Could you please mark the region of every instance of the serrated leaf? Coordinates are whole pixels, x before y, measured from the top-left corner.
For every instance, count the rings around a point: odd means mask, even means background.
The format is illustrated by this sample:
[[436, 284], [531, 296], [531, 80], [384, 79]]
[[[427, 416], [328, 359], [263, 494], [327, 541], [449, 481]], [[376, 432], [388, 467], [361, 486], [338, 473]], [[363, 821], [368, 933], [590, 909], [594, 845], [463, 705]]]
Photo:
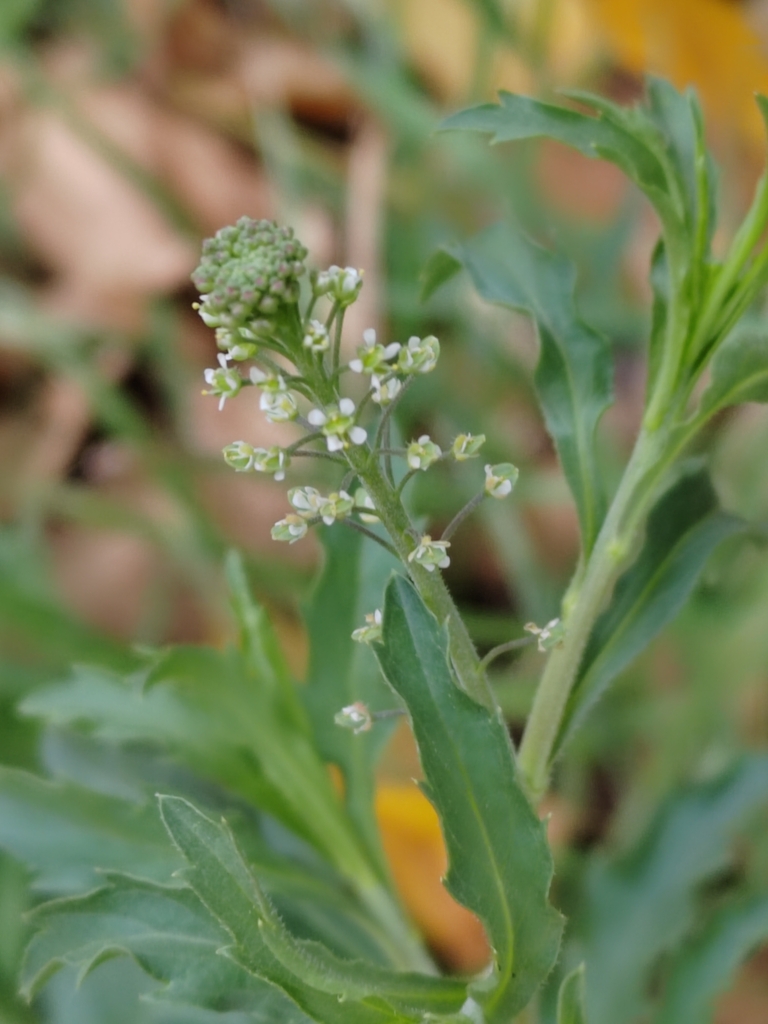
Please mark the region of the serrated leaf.
[[716, 997], [726, 990], [735, 972], [751, 953], [768, 940], [768, 897], [752, 899], [723, 909], [713, 916], [705, 929], [683, 948], [673, 964], [670, 976], [665, 987], [661, 1008], [653, 1024], [710, 1024], [714, 1019]]
[[746, 322], [729, 335], [715, 353], [711, 366], [711, 380], [701, 399], [697, 420], [703, 422], [723, 408], [748, 402], [768, 403], [768, 334], [760, 324]]
[[483, 1008], [488, 1024], [507, 1022], [527, 1003], [556, 960], [562, 926], [561, 918], [547, 901], [553, 867], [543, 824], [537, 817], [518, 783], [507, 733], [502, 717], [475, 703], [456, 685], [449, 667], [447, 635], [423, 603], [411, 583], [397, 575], [388, 584], [384, 608], [383, 641], [376, 652], [386, 678], [408, 707], [426, 779], [425, 791], [439, 814], [450, 862], [444, 885], [454, 897], [482, 920], [494, 952], [493, 976], [470, 987], [470, 991]]
[[634, 851], [612, 863], [596, 859], [587, 878], [585, 922], [583, 945], [587, 971], [587, 1007], [590, 1024], [630, 1024], [644, 1011], [652, 971], [660, 954], [674, 946], [689, 930], [694, 920], [696, 887], [727, 865], [734, 834], [757, 809], [768, 807], [768, 756], [748, 756], [724, 775], [711, 782], [692, 786], [668, 801]]
[[557, 1008], [557, 1024], [587, 1024], [585, 1005], [585, 972], [583, 964], [566, 975], [559, 989]]
[[160, 797], [161, 814], [171, 836], [190, 866], [185, 877], [200, 899], [231, 936], [234, 946], [227, 952], [256, 976], [278, 986], [317, 1024], [392, 1024], [409, 1019], [366, 1001], [341, 1001], [335, 996], [317, 990], [284, 966], [273, 954], [265, 942], [260, 922], [270, 915], [270, 909], [258, 884], [242, 857], [231, 833], [224, 823], [213, 822], [180, 797]]
[[645, 543], [635, 562], [617, 583], [611, 605], [598, 621], [588, 643], [577, 682], [569, 699], [557, 748], [561, 748], [616, 677], [674, 617], [686, 601], [710, 555], [722, 541], [745, 529], [744, 521], [720, 511], [707, 471], [693, 466], [661, 498], [649, 516]]
[[25, 997], [31, 998], [55, 972], [67, 965], [77, 967], [80, 980], [107, 959], [125, 954], [133, 958], [149, 976], [164, 984], [155, 997], [221, 1011], [233, 1009], [262, 1009], [262, 1001], [287, 1020], [306, 1023], [306, 1019], [277, 990], [257, 980], [228, 958], [218, 955], [218, 950], [229, 941], [226, 933], [190, 889], [158, 885], [126, 876], [112, 875], [109, 886], [81, 897], [58, 900], [43, 905], [31, 916], [35, 934], [27, 950], [22, 971], [22, 986]]
[[576, 149], [587, 157], [604, 159], [614, 163], [643, 191], [655, 206], [668, 232], [676, 236], [682, 229], [678, 205], [675, 200], [679, 194], [678, 183], [670, 179], [670, 168], [666, 166], [659, 145], [649, 145], [649, 133], [653, 128], [652, 122], [638, 110], [629, 111], [598, 97], [580, 93], [571, 95], [599, 110], [596, 117], [522, 96], [500, 91], [498, 104], [486, 104], [454, 114], [442, 122], [440, 130], [467, 130], [493, 134], [492, 143], [498, 143], [543, 137], [552, 138]]
[[372, 859], [379, 863], [382, 877], [387, 877], [373, 810], [375, 782], [373, 768], [383, 746], [391, 735], [393, 723], [381, 722], [368, 733], [357, 735], [336, 725], [333, 718], [344, 707], [360, 701], [373, 710], [392, 707], [391, 692], [382, 679], [376, 660], [367, 645], [353, 641], [350, 634], [363, 623], [366, 614], [381, 606], [385, 584], [396, 562], [384, 549], [366, 542], [357, 532], [331, 529], [320, 531], [326, 558], [321, 577], [304, 612], [310, 643], [310, 660], [306, 683], [301, 694], [310, 716], [316, 744], [323, 759], [338, 766], [344, 775], [346, 807], [358, 830], [364, 837]]
[[166, 879], [180, 864], [178, 856], [163, 831], [152, 806], [138, 804], [94, 793], [73, 784], [52, 783], [22, 771], [0, 766], [0, 847], [28, 865], [35, 875], [37, 887], [51, 893], [71, 893], [97, 884], [99, 870], [122, 870], [153, 879]]
[[589, 554], [604, 517], [605, 501], [595, 450], [595, 433], [600, 417], [613, 400], [612, 383], [613, 367], [607, 342], [580, 320], [574, 306], [575, 268], [565, 259], [538, 246], [518, 230], [500, 223], [453, 250], [470, 274], [480, 296], [491, 302], [528, 313], [537, 323], [541, 347], [535, 382], [549, 432], [556, 445], [561, 463], [577, 505], [585, 554]]

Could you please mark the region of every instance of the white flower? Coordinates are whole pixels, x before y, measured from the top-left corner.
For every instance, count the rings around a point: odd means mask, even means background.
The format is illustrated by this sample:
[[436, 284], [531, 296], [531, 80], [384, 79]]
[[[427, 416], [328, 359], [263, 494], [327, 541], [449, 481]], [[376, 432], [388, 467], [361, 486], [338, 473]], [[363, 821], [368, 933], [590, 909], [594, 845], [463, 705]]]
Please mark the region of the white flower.
[[459, 434], [455, 439], [452, 446], [452, 453], [456, 461], [464, 461], [476, 456], [486, 439], [484, 435]]
[[249, 372], [249, 377], [252, 383], [266, 391], [274, 393], [288, 391], [287, 385], [281, 374], [276, 374], [272, 372], [265, 372], [257, 367], [252, 367]]
[[379, 522], [379, 518], [375, 513], [375, 506], [373, 500], [364, 488], [360, 487], [355, 491], [354, 501], [356, 510], [360, 510], [358, 514], [361, 520], [365, 523], [374, 524]]
[[405, 374], [428, 373], [435, 368], [440, 352], [439, 340], [435, 336], [431, 335], [423, 339], [413, 336], [409, 340], [407, 344], [400, 349], [398, 361], [398, 369]]
[[203, 394], [207, 395], [220, 396], [219, 410], [223, 409], [226, 399], [236, 396], [243, 386], [242, 378], [237, 370], [227, 366], [227, 360], [224, 354], [218, 356], [219, 368], [209, 368], [204, 371], [204, 380], [209, 386], [208, 390], [204, 390]]
[[330, 343], [329, 333], [325, 326], [319, 321], [313, 319], [306, 325], [303, 341], [303, 346], [311, 351], [315, 353], [321, 353], [328, 350]]
[[265, 391], [260, 397], [260, 408], [265, 414], [267, 420], [274, 423], [292, 421], [298, 414], [298, 407], [294, 397], [289, 391]]
[[402, 382], [395, 377], [391, 377], [382, 381], [376, 374], [371, 377], [372, 401], [377, 404], [383, 406], [389, 405], [398, 395], [402, 387]]
[[362, 445], [367, 437], [367, 431], [355, 424], [355, 406], [352, 400], [345, 397], [340, 400], [338, 406], [332, 405], [322, 409], [312, 409], [307, 417], [310, 424], [321, 429], [326, 438], [328, 451], [333, 452], [345, 449], [351, 444], [356, 445]]
[[370, 327], [363, 332], [364, 345], [357, 348], [358, 356], [349, 363], [350, 369], [356, 373], [376, 374], [389, 369], [387, 364], [400, 350], [400, 343], [392, 343], [386, 346], [376, 344], [376, 331]]
[[340, 306], [344, 308], [352, 304], [357, 298], [363, 283], [362, 272], [350, 267], [341, 268], [333, 264], [328, 270], [319, 273], [315, 279], [313, 286], [314, 293], [319, 296], [328, 295]]
[[318, 513], [321, 517], [324, 523], [329, 526], [333, 524], [336, 520], [344, 518], [351, 512], [354, 506], [354, 500], [344, 491], [331, 493], [328, 497], [322, 498], [318, 509]]
[[279, 541], [286, 541], [290, 543], [294, 543], [304, 537], [308, 531], [308, 526], [305, 520], [300, 516], [293, 514], [289, 514], [273, 526], [271, 533], [273, 539]]
[[273, 473], [275, 481], [282, 481], [285, 477], [285, 471], [290, 464], [290, 458], [286, 452], [277, 446], [272, 446], [268, 449], [260, 448], [253, 448], [253, 469], [258, 472]]
[[525, 631], [538, 637], [537, 647], [540, 652], [544, 653], [562, 643], [565, 635], [565, 629], [559, 618], [552, 619], [543, 627], [539, 627], [534, 623], [528, 623], [523, 627]]
[[334, 720], [335, 724], [341, 727], [351, 729], [354, 734], [370, 731], [373, 723], [373, 719], [370, 711], [367, 706], [362, 702], [357, 702], [346, 706], [334, 716]]
[[494, 465], [485, 465], [485, 494], [498, 499], [503, 499], [511, 493], [517, 481], [520, 472], [512, 463], [502, 463]]
[[411, 442], [406, 450], [406, 460], [409, 467], [414, 470], [425, 470], [441, 457], [442, 453], [438, 445], [431, 441], [429, 435], [423, 435], [418, 438], [418, 441]]
[[421, 565], [429, 572], [433, 572], [435, 567], [446, 568], [450, 563], [450, 559], [447, 554], [447, 550], [451, 542], [441, 540], [433, 541], [430, 535], [423, 535], [418, 545], [408, 556], [408, 562], [416, 562]]
[[353, 640], [363, 643], [369, 643], [380, 641], [382, 637], [382, 611], [378, 609], [372, 613], [366, 614], [365, 619], [366, 625], [355, 629], [351, 635]]
[[291, 488], [288, 493], [288, 499], [290, 503], [299, 515], [304, 518], [313, 518], [319, 515], [321, 503], [325, 500], [318, 490], [308, 486]]

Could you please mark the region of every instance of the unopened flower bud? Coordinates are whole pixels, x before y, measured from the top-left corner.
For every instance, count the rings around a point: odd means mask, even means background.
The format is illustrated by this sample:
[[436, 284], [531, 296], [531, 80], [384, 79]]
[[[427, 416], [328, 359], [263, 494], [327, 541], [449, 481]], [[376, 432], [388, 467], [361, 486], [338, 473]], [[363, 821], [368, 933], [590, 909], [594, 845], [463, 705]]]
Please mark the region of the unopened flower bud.
[[464, 461], [469, 459], [475, 457], [486, 440], [485, 435], [460, 434], [455, 439], [452, 446], [452, 452], [453, 456], [456, 461]]
[[439, 340], [435, 336], [431, 335], [421, 339], [415, 336], [411, 337], [406, 345], [401, 347], [398, 358], [398, 369], [405, 374], [429, 373], [435, 368], [440, 352]]
[[272, 527], [271, 535], [274, 540], [294, 543], [304, 537], [308, 531], [308, 526], [305, 520], [300, 516], [293, 514], [289, 514]]
[[502, 463], [494, 465], [485, 465], [485, 481], [484, 488], [487, 495], [499, 499], [507, 497], [512, 491], [519, 476], [519, 470], [512, 463]]
[[408, 556], [408, 561], [417, 563], [424, 567], [428, 572], [433, 572], [436, 566], [440, 568], [446, 568], [451, 562], [446, 550], [451, 546], [449, 541], [438, 540], [434, 541], [430, 535], [423, 535], [418, 545]]
[[417, 470], [425, 470], [441, 457], [442, 453], [438, 445], [431, 441], [429, 435], [423, 435], [418, 438], [418, 441], [411, 442], [406, 450], [406, 460], [410, 469]]

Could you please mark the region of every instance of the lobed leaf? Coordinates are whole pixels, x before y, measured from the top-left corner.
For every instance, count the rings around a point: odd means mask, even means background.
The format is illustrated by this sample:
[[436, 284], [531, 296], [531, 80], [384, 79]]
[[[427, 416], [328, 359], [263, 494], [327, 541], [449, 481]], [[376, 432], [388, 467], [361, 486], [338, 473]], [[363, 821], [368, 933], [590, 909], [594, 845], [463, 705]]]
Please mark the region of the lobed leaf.
[[35, 875], [37, 887], [48, 892], [71, 893], [97, 884], [99, 870], [122, 870], [153, 879], [166, 879], [180, 864], [178, 856], [163, 831], [152, 807], [95, 793], [71, 783], [53, 783], [22, 771], [0, 766], [0, 847], [29, 866]]
[[603, 413], [612, 401], [612, 363], [607, 342], [580, 320], [574, 306], [575, 268], [565, 259], [538, 246], [517, 229], [499, 224], [451, 250], [467, 269], [478, 292], [485, 300], [530, 314], [537, 324], [541, 347], [535, 382], [549, 432], [555, 442], [564, 472], [578, 507], [584, 553], [589, 554], [604, 517], [605, 499], [595, 452], [595, 431]]
[[617, 583], [610, 607], [598, 620], [588, 643], [577, 681], [570, 696], [557, 746], [559, 751], [616, 677], [674, 617], [686, 601], [711, 553], [723, 540], [745, 529], [744, 521], [720, 511], [706, 470], [693, 466], [661, 498], [649, 516], [646, 540], [635, 562]]
[[538, 820], [517, 779], [508, 735], [502, 717], [475, 703], [457, 686], [450, 671], [447, 636], [408, 580], [396, 575], [387, 586], [382, 642], [376, 653], [386, 678], [408, 707], [426, 779], [425, 790], [440, 816], [449, 857], [445, 888], [483, 921], [495, 955], [492, 976], [470, 986], [471, 995], [482, 1005], [488, 1024], [506, 1023], [525, 1006], [553, 965], [558, 951], [563, 921], [547, 900], [553, 868], [543, 823]]
[[613, 862], [594, 860], [587, 877], [585, 923], [583, 946], [586, 964], [588, 1018], [591, 1024], [630, 1024], [645, 1010], [651, 973], [660, 954], [674, 947], [689, 930], [694, 919], [696, 887], [727, 865], [734, 835], [751, 815], [768, 805], [768, 756], [747, 756], [716, 780], [690, 787], [669, 800], [638, 845], [629, 854]]
[[384, 999], [340, 1000], [337, 995], [319, 990], [305, 980], [303, 973], [306, 965], [296, 964], [297, 973], [285, 966], [274, 954], [266, 942], [263, 922], [272, 923], [274, 911], [242, 857], [228, 828], [207, 818], [186, 801], [175, 797], [160, 797], [161, 814], [170, 834], [189, 865], [186, 877], [195, 892], [230, 935], [233, 945], [228, 951], [229, 955], [253, 974], [281, 988], [316, 1024], [395, 1024], [416, 1018], [394, 1012]]
[[219, 1011], [235, 1009], [270, 1010], [283, 1020], [306, 1024], [306, 1018], [277, 990], [256, 979], [231, 960], [217, 954], [229, 937], [190, 889], [144, 882], [130, 876], [110, 875], [108, 886], [83, 896], [52, 901], [39, 907], [31, 917], [36, 932], [27, 949], [22, 971], [22, 990], [27, 999], [35, 995], [53, 974], [67, 965], [77, 967], [80, 981], [107, 959], [123, 955], [131, 956], [147, 974], [164, 985], [153, 997]]
[[713, 916], [705, 929], [683, 948], [674, 963], [664, 991], [661, 1007], [653, 1024], [710, 1024], [714, 1020], [716, 996], [726, 989], [734, 973], [748, 956], [768, 940], [768, 896], [749, 899], [734, 906], [728, 906]]

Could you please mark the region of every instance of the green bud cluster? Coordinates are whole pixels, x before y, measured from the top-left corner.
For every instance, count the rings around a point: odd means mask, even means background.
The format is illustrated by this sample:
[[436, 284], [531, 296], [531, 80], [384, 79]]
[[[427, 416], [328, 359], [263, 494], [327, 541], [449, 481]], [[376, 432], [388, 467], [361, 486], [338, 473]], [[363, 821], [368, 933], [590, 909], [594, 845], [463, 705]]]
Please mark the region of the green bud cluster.
[[295, 304], [299, 296], [299, 279], [304, 273], [307, 250], [294, 236], [292, 229], [267, 220], [254, 220], [243, 216], [232, 226], [225, 227], [203, 243], [201, 262], [192, 275], [193, 282], [201, 293], [200, 316], [211, 327], [225, 327], [231, 331], [244, 329], [246, 338], [251, 331], [257, 336], [283, 307]]

